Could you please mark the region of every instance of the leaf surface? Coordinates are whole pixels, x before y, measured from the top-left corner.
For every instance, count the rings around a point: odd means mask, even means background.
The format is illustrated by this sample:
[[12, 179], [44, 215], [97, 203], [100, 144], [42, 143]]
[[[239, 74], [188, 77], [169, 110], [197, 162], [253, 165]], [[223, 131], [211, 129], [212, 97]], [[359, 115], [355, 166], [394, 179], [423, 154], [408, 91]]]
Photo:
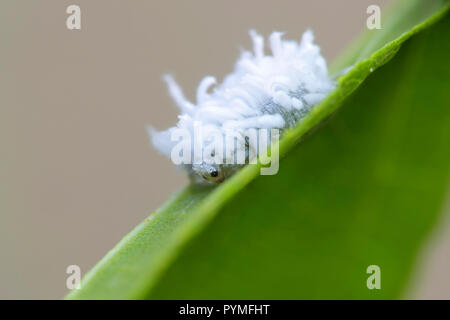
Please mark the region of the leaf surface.
[[[416, 3], [403, 11], [398, 7], [382, 34], [359, 41], [361, 46], [335, 65], [355, 63], [352, 69], [339, 79], [339, 86], [297, 126], [286, 133], [280, 143], [280, 172], [273, 176], [259, 176], [260, 165], [249, 165], [217, 188], [188, 186], [139, 225], [102, 259], [83, 279], [81, 290], [72, 291], [67, 297], [74, 299], [271, 299], [356, 298], [398, 298], [403, 293], [421, 246], [438, 218], [448, 186], [450, 165], [450, 107], [448, 54], [450, 50], [450, 24], [448, 2], [428, 0], [424, 11], [424, 1], [410, 1]], [[366, 268], [370, 265], [379, 265], [382, 273], [382, 290], [368, 290], [366, 286]], [[376, 49], [371, 56], [363, 52], [369, 47]]]

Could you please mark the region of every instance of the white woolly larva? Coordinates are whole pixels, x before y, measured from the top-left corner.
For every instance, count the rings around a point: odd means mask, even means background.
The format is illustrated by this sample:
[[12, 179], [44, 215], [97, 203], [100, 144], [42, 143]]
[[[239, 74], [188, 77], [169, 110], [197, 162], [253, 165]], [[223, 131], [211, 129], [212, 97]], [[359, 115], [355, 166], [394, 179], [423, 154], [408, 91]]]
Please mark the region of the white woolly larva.
[[[253, 53], [245, 50], [238, 60], [232, 73], [225, 77], [222, 83], [217, 85], [216, 79], [208, 75], [199, 84], [196, 95], [196, 104], [190, 102], [185, 98], [181, 89], [171, 75], [165, 75], [164, 79], [168, 86], [169, 93], [181, 112], [177, 126], [164, 131], [158, 132], [150, 128], [149, 132], [154, 146], [161, 152], [170, 157], [176, 142], [172, 136], [176, 129], [183, 129], [195, 136], [195, 128], [199, 126], [209, 132], [218, 132], [222, 137], [229, 128], [243, 130], [252, 128], [256, 130], [278, 128], [282, 130], [293, 126], [298, 122], [336, 86], [328, 75], [325, 59], [321, 56], [319, 47], [313, 43], [313, 34], [309, 29], [304, 33], [300, 42], [283, 40], [281, 32], [273, 32], [268, 39], [272, 55], [264, 55], [264, 38], [251, 29], [250, 36], [253, 42]], [[230, 161], [230, 156], [234, 160], [237, 153], [232, 153], [221, 162], [210, 161], [216, 156], [215, 151], [202, 152], [203, 157], [199, 161], [181, 164], [188, 172], [194, 182], [203, 183], [221, 183], [245, 164]], [[245, 149], [246, 163], [250, 162], [255, 155], [254, 150], [249, 150], [248, 137], [239, 136], [233, 148]], [[205, 137], [197, 144], [201, 150], [207, 148], [208, 142]], [[215, 85], [211, 93], [207, 92]]]

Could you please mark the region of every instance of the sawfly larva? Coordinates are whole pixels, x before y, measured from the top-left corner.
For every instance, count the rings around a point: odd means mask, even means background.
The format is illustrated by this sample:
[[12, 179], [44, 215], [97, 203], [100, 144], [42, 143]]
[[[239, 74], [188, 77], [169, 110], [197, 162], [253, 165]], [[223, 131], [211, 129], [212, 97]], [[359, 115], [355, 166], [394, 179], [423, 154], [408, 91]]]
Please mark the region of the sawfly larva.
[[[159, 132], [149, 127], [149, 132], [154, 146], [161, 152], [170, 157], [174, 155], [173, 150], [180, 136], [174, 138], [176, 130], [182, 129], [194, 136], [196, 127], [225, 137], [227, 131], [232, 130], [240, 132], [233, 143], [234, 152], [224, 152], [223, 161], [217, 161], [218, 150], [203, 152], [201, 157], [188, 157], [189, 161], [179, 164], [186, 169], [194, 182], [199, 183], [217, 184], [231, 176], [241, 167], [252, 160], [256, 154], [249, 145], [248, 135], [242, 134], [243, 130], [253, 129], [257, 131], [278, 128], [282, 131], [295, 125], [336, 86], [328, 74], [326, 62], [320, 53], [320, 48], [314, 42], [313, 34], [309, 29], [304, 33], [300, 42], [283, 40], [281, 32], [274, 32], [269, 36], [270, 56], [264, 53], [264, 38], [251, 29], [250, 34], [253, 42], [253, 52], [244, 51], [236, 63], [234, 71], [225, 77], [221, 84], [217, 84], [215, 77], [208, 76], [201, 80], [197, 90], [195, 104], [185, 98], [181, 89], [170, 74], [164, 76], [170, 95], [181, 111], [177, 125], [164, 131]], [[206, 149], [210, 140], [205, 134], [196, 145], [201, 149]], [[236, 156], [239, 150], [245, 153], [245, 163], [236, 163]], [[188, 151], [192, 153], [193, 143]]]

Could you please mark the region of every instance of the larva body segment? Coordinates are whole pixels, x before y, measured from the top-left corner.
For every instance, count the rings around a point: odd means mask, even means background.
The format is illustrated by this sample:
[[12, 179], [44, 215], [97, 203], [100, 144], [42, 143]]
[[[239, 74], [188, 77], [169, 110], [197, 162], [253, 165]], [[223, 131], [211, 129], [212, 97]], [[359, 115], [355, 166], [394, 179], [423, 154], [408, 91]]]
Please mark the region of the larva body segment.
[[[264, 38], [251, 29], [250, 34], [253, 41], [253, 52], [244, 51], [238, 60], [232, 73], [225, 77], [222, 83], [218, 85], [214, 77], [207, 76], [199, 84], [196, 96], [196, 104], [190, 102], [185, 98], [181, 89], [170, 75], [164, 76], [171, 96], [181, 112], [177, 126], [161, 132], [150, 130], [153, 145], [160, 151], [170, 157], [177, 142], [170, 139], [176, 129], [183, 129], [195, 136], [195, 131], [199, 126], [207, 132], [217, 132], [224, 137], [229, 130], [240, 132], [250, 129], [256, 130], [276, 128], [283, 130], [296, 124], [335, 87], [333, 81], [329, 78], [325, 59], [320, 54], [320, 48], [313, 43], [313, 34], [309, 29], [304, 33], [300, 42], [282, 40], [282, 32], [273, 32], [268, 39], [272, 55], [264, 55]], [[235, 151], [228, 154], [225, 151], [224, 163], [214, 163], [215, 152], [202, 154], [202, 158], [192, 164], [186, 163], [182, 165], [188, 172], [194, 182], [203, 183], [220, 183], [234, 173], [245, 164], [236, 164], [236, 153], [245, 149], [245, 162], [249, 162], [254, 157], [245, 134], [240, 134], [236, 139]], [[197, 144], [201, 148], [207, 148], [210, 139], [204, 138]], [[209, 92], [213, 85], [216, 85], [214, 89]]]

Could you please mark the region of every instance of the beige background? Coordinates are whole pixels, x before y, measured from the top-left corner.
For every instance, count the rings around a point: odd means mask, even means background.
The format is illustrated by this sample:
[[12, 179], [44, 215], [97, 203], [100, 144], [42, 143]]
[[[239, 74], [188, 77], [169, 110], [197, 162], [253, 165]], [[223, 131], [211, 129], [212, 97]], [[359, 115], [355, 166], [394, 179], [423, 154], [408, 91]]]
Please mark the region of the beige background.
[[[177, 1], [120, 1], [102, 0], [54, 1], [41, 0], [33, 1], [1, 0], [0, 5], [0, 143], [1, 148], [0, 177], [0, 298], [61, 298], [65, 293], [66, 267], [70, 264], [80, 265], [83, 272], [87, 271], [123, 236], [186, 182], [183, 173], [175, 170], [170, 162], [149, 146], [145, 125], [150, 124], [162, 129], [175, 123], [177, 114], [160, 79], [162, 73], [173, 72], [189, 97], [193, 97], [197, 84], [203, 76], [210, 74], [220, 78], [231, 71], [240, 47], [251, 47], [247, 30], [253, 27], [267, 36], [273, 29], [287, 31], [286, 37], [298, 39], [308, 26], [313, 29], [327, 59], [331, 59], [365, 28], [366, 9], [369, 4], [378, 3], [383, 9], [389, 1], [374, 0], [320, 1], [205, 0]], [[82, 10], [82, 31], [70, 31], [65, 28], [66, 8], [70, 4], [79, 4]], [[424, 296], [430, 297], [438, 293], [432, 276], [420, 289]]]

